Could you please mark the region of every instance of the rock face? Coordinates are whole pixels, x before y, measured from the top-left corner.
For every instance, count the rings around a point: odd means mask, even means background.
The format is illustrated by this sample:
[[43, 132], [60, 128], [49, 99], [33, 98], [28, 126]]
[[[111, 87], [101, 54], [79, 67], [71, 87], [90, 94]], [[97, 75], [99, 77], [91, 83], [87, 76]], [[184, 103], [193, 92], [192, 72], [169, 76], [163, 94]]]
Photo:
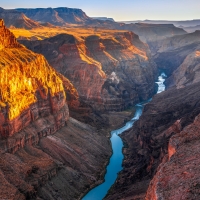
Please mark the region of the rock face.
[[175, 135], [170, 139], [168, 147], [168, 154], [160, 165], [154, 177], [149, 186], [145, 199], [148, 200], [167, 199], [165, 200], [190, 199], [194, 199], [196, 200], [200, 198], [200, 188], [199, 171], [200, 161], [199, 157], [200, 147], [200, 116], [198, 115], [195, 120], [192, 124], [183, 129], [183, 131]]
[[[178, 89], [186, 86], [200, 81], [199, 75], [200, 71], [200, 51], [197, 50], [187, 56], [184, 61], [179, 67], [178, 69], [174, 71], [172, 75], [171, 80], [173, 79], [173, 82], [176, 87]], [[200, 48], [198, 49], [200, 50]]]
[[55, 70], [50, 67], [44, 57], [41, 55], [36, 54], [25, 48], [18, 43], [11, 32], [5, 28], [2, 21], [0, 21], [2, 26], [0, 27], [1, 37], [0, 51], [2, 60], [1, 59], [0, 89], [0, 102], [1, 110], [0, 114], [1, 118], [0, 127], [0, 132], [1, 138], [6, 138], [21, 130], [32, 122], [42, 117], [47, 117], [52, 114], [56, 113], [55, 121], [53, 126], [58, 126], [63, 125], [68, 118], [68, 108], [65, 102], [65, 96], [62, 82], [56, 74]]
[[152, 43], [153, 47], [150, 47], [155, 49], [156, 53], [154, 56], [154, 59], [157, 65], [160, 69], [165, 71], [169, 78], [166, 82], [167, 86], [170, 87], [176, 86], [178, 88], [183, 87], [183, 85], [187, 85], [198, 81], [197, 75], [198, 77], [198, 52], [200, 48], [200, 31], [196, 31], [196, 32], [179, 36], [175, 36], [162, 41], [163, 42], [157, 43]]
[[44, 23], [48, 22], [54, 25], [63, 26], [69, 24], [82, 24], [82, 25], [89, 21], [93, 20], [87, 16], [81, 9], [76, 9], [64, 7], [60, 7], [58, 8], [45, 8], [27, 9], [15, 9], [18, 11], [23, 13], [28, 17], [34, 20], [39, 22]]
[[17, 28], [22, 28], [29, 29], [39, 27], [41, 27], [41, 25], [37, 22], [29, 18], [22, 13], [15, 10], [6, 10], [2, 8], [0, 8], [0, 19], [1, 17], [4, 21], [6, 26], [9, 27], [13, 26]]
[[[200, 94], [199, 89], [200, 83], [196, 83], [181, 89], [172, 89], [156, 95], [150, 103], [145, 106], [143, 113], [140, 119], [136, 122], [131, 130], [123, 134], [122, 137], [125, 143], [124, 154], [126, 155], [123, 163], [124, 169], [120, 174], [118, 179], [115, 185], [110, 192], [106, 199], [124, 199], [144, 199], [148, 187], [151, 179], [152, 179], [159, 165], [168, 153], [168, 141], [172, 136], [179, 137], [179, 134], [183, 128], [192, 123], [195, 118], [200, 112], [200, 102], [199, 104]], [[175, 152], [175, 148], [169, 148], [169, 154], [171, 155]], [[181, 155], [188, 154], [184, 150]], [[196, 199], [194, 194], [191, 199]], [[154, 199], [153, 196], [146, 199]], [[178, 162], [175, 158], [173, 162]], [[173, 156], [171, 158], [173, 161]]]
[[95, 128], [84, 124], [72, 118], [69, 118], [68, 106], [66, 100], [65, 92], [70, 94], [68, 98], [69, 104], [73, 107], [78, 101], [78, 97], [77, 92], [71, 83], [66, 78], [59, 74], [50, 66], [42, 55], [34, 53], [18, 43], [13, 35], [4, 25], [3, 20], [0, 20], [0, 82], [0, 186], [0, 199], [19, 200], [32, 199], [67, 199], [71, 200], [80, 198], [87, 190], [97, 182], [102, 180], [102, 176], [103, 170], [111, 153], [109, 138], [105, 137], [106, 133], [97, 132]]
[[96, 110], [114, 110], [119, 111], [139, 101], [148, 99], [155, 91], [155, 87], [156, 67], [152, 60], [148, 47], [138, 39], [140, 38], [131, 32], [119, 32], [112, 32], [107, 35], [97, 36], [98, 35], [80, 36], [63, 34], [41, 41], [19, 41], [22, 43], [28, 48], [38, 53], [42, 53], [53, 67], [59, 72], [69, 79], [76, 87], [81, 100], [91, 105]]

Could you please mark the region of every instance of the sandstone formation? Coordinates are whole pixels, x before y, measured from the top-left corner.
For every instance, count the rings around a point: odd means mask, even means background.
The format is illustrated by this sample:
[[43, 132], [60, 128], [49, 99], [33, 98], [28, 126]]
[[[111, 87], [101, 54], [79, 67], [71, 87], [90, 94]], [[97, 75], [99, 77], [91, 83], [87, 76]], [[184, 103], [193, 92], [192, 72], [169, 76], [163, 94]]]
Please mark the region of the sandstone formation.
[[[200, 94], [199, 90], [200, 84], [199, 82], [178, 90], [176, 89], [172, 89], [156, 95], [151, 102], [146, 105], [144, 109], [143, 114], [139, 120], [134, 124], [133, 128], [122, 135], [125, 145], [124, 151], [125, 157], [123, 164], [124, 168], [112, 189], [106, 199], [144, 199], [148, 187], [150, 182], [157, 170], [160, 163], [161, 163], [168, 153], [168, 142], [172, 136], [180, 133], [183, 129], [183, 128], [192, 123], [195, 118], [200, 112], [200, 102], [199, 104]], [[169, 151], [171, 156], [175, 151], [172, 147]], [[183, 139], [183, 140], [187, 139], [187, 134]], [[187, 154], [186, 150], [181, 153]], [[174, 159], [174, 162], [178, 162], [178, 160]], [[154, 198], [146, 198], [150, 200]]]
[[6, 26], [9, 27], [23, 28], [28, 29], [39, 27], [41, 27], [41, 25], [37, 22], [29, 18], [22, 13], [15, 10], [7, 10], [0, 7], [0, 19], [1, 17], [4, 21]]
[[168, 147], [168, 155], [166, 155], [159, 167], [156, 174], [151, 182], [146, 195], [145, 200], [153, 200], [162, 199], [169, 200], [188, 199], [192, 199], [196, 200], [200, 199], [200, 185], [199, 174], [200, 158], [199, 154], [200, 150], [200, 115], [198, 115], [192, 124], [183, 129], [183, 131], [175, 135], [170, 139]]
[[139, 101], [148, 99], [155, 92], [155, 86], [156, 68], [154, 62], [153, 62], [147, 45], [141, 42], [138, 36], [131, 32], [118, 31], [114, 31], [101, 36], [95, 35], [82, 36], [63, 34], [41, 41], [19, 41], [22, 43], [28, 48], [36, 52], [43, 54], [52, 66], [60, 73], [69, 79], [75, 86], [78, 92], [80, 99], [86, 103], [91, 105], [95, 110], [104, 111], [112, 110], [117, 111], [123, 110]]
[[111, 153], [109, 140], [106, 132], [97, 132], [95, 128], [89, 126], [69, 117], [68, 106], [66, 102], [66, 94], [69, 95], [67, 100], [72, 107], [79, 103], [77, 92], [72, 84], [64, 77], [53, 69], [48, 63], [42, 55], [34, 53], [18, 43], [13, 35], [9, 30], [5, 28], [3, 20], [0, 20], [0, 80], [0, 184], [0, 199], [16, 200], [35, 199], [65, 199], [74, 200], [79, 198], [92, 186], [103, 179], [104, 168]]

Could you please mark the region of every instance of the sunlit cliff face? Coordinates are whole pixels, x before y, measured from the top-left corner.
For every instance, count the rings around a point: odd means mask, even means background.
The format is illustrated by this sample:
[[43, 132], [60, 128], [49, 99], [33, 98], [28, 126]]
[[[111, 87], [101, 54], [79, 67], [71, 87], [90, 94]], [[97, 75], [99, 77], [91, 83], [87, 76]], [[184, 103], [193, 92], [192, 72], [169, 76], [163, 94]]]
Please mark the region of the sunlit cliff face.
[[19, 45], [16, 41], [13, 35], [9, 30], [5, 28], [2, 21], [0, 19], [0, 36], [1, 34], [0, 43], [0, 111], [6, 108], [7, 114], [7, 119], [11, 120], [19, 116], [21, 112], [37, 101], [36, 96], [36, 91], [39, 91], [41, 97], [47, 99], [48, 97], [48, 92], [52, 96], [61, 91], [64, 91], [63, 86], [61, 79], [57, 76], [55, 71], [49, 65], [45, 59], [42, 55], [36, 54]]

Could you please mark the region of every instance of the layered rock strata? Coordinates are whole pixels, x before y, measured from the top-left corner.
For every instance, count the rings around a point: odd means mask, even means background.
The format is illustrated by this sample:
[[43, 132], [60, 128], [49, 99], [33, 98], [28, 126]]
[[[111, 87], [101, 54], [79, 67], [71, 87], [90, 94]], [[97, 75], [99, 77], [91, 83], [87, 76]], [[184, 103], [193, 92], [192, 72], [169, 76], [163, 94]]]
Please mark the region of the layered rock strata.
[[115, 31], [101, 36], [96, 35], [82, 36], [63, 34], [41, 41], [20, 41], [28, 48], [36, 52], [43, 54], [49, 62], [55, 69], [66, 77], [74, 84], [77, 89], [80, 99], [86, 103], [91, 105], [95, 110], [104, 111], [112, 110], [117, 111], [123, 110], [139, 101], [148, 99], [155, 91], [155, 86], [156, 68], [149, 51], [148, 46], [140, 41], [138, 36], [131, 32], [119, 32]]
[[[150, 45], [151, 51], [152, 49], [154, 55], [154, 59], [158, 67], [159, 68], [165, 71], [168, 76], [171, 76], [173, 72], [174, 71], [182, 64], [188, 55], [193, 53], [200, 49], [200, 31], [196, 31], [196, 32], [188, 34], [186, 34], [178, 36], [170, 37], [167, 39], [157, 42], [152, 42]], [[167, 85], [173, 84], [173, 80], [167, 81]]]
[[67, 103], [65, 101], [65, 96], [62, 81], [56, 74], [55, 70], [51, 68], [43, 56], [34, 53], [17, 43], [13, 35], [2, 23], [0, 28], [1, 38], [1, 48], [0, 52], [1, 56], [0, 93], [0, 105], [1, 109], [0, 114], [1, 121], [0, 122], [0, 132], [1, 138], [5, 138], [10, 137], [41, 117], [47, 117], [55, 114], [54, 119], [54, 126], [64, 125], [65, 121], [69, 118]]
[[34, 28], [41, 27], [40, 23], [33, 20], [29, 18], [23, 13], [16, 10], [7, 10], [0, 7], [0, 18], [2, 18], [4, 20], [5, 24], [7, 27], [20, 28], [30, 29]]
[[166, 155], [159, 167], [156, 174], [151, 182], [146, 195], [145, 199], [148, 200], [166, 199], [167, 200], [188, 199], [192, 199], [197, 200], [200, 198], [200, 183], [199, 174], [200, 158], [199, 154], [200, 150], [200, 116], [198, 115], [195, 119], [193, 123], [185, 128], [179, 133], [175, 135], [170, 139], [168, 147], [168, 155]]
[[97, 132], [95, 128], [89, 126], [69, 117], [68, 106], [66, 100], [66, 94], [70, 95], [67, 100], [72, 107], [79, 103], [77, 91], [69, 81], [50, 66], [42, 55], [34, 53], [18, 43], [11, 32], [5, 28], [3, 21], [0, 19], [0, 35], [2, 36], [0, 42], [0, 143], [0, 199], [16, 200], [35, 199], [67, 199], [71, 200], [80, 198], [90, 187], [95, 185], [98, 181], [102, 181], [105, 166], [111, 153], [109, 140], [106, 136], [107, 133]]
[[[171, 89], [155, 96], [152, 101], [145, 106], [143, 114], [139, 120], [134, 124], [133, 128], [122, 135], [125, 145], [124, 151], [125, 157], [123, 164], [124, 169], [120, 174], [115, 185], [111, 190], [106, 199], [144, 199], [148, 187], [151, 179], [153, 178], [159, 165], [168, 153], [168, 142], [172, 136], [180, 133], [187, 125], [192, 123], [195, 118], [200, 112], [200, 103], [199, 105], [200, 94], [199, 89], [200, 83], [196, 83], [181, 89]], [[170, 148], [170, 156], [175, 152], [174, 148]], [[181, 153], [187, 154], [185, 150]], [[187, 140], [187, 134], [185, 138]]]

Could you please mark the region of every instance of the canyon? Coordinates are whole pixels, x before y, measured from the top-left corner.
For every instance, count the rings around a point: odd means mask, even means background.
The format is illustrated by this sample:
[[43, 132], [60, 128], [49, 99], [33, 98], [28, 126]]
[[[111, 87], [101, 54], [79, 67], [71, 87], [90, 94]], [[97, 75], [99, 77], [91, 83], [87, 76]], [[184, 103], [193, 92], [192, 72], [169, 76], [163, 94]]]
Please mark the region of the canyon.
[[101, 112], [106, 111], [120, 111], [134, 105], [141, 100], [147, 100], [155, 91], [156, 67], [151, 57], [149, 49], [147, 45], [140, 41], [138, 36], [132, 32], [124, 31], [107, 31], [101, 30], [101, 36], [98, 36], [99, 32], [91, 35], [84, 36], [75, 34], [74, 35], [62, 34], [43, 40], [29, 41], [30, 40], [19, 41], [32, 51], [43, 54], [51, 65], [60, 73], [70, 80], [73, 83], [77, 90], [81, 101], [92, 106], [93, 109]]
[[[109, 191], [105, 199], [142, 200], [159, 200], [199, 199], [199, 156], [200, 94], [199, 89], [200, 31], [189, 33], [171, 24], [158, 24], [140, 23], [130, 24], [120, 23], [110, 20], [101, 20], [90, 18], [80, 9], [58, 8], [49, 8], [45, 9], [14, 9], [10, 10], [0, 9], [0, 17], [5, 19], [6, 26], [10, 27], [10, 31], [5, 27], [4, 21], [0, 19], [0, 156], [0, 199], [51, 199], [80, 199], [94, 187], [103, 182], [106, 167], [112, 154], [110, 139], [110, 131], [118, 128], [130, 119], [136, 110], [135, 105], [140, 102], [144, 103], [143, 113], [139, 120], [131, 127], [120, 135], [124, 144], [123, 152], [124, 158], [122, 166], [123, 170], [119, 173], [116, 181]], [[155, 95], [158, 87], [155, 83], [160, 72], [165, 72], [167, 76], [165, 83], [167, 91]], [[152, 102], [144, 102], [153, 96]]]
[[[17, 42], [14, 36], [4, 25], [3, 20], [0, 20], [0, 32], [1, 36], [0, 45], [1, 62], [0, 73], [0, 108], [0, 155], [1, 153], [0, 166], [1, 181], [0, 188], [0, 199], [76, 199], [92, 185], [96, 182], [102, 180], [101, 174], [108, 159], [111, 154], [110, 144], [105, 132], [100, 132], [95, 128], [80, 122], [70, 117], [67, 101], [73, 105], [78, 101], [76, 98], [76, 90], [70, 81], [60, 75], [52, 68], [41, 54], [35, 54]], [[66, 96], [71, 94], [70, 98], [66, 101]]]

